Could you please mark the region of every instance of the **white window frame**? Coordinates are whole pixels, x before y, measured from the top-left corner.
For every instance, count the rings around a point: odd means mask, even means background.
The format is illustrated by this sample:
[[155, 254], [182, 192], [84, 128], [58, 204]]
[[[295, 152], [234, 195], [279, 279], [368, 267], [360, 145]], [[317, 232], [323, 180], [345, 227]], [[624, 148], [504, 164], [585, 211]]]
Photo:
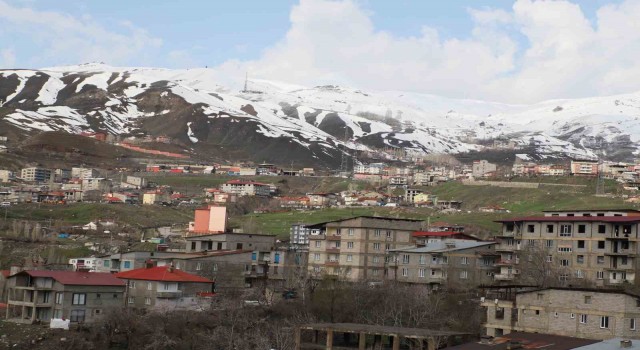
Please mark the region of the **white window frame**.
[[352, 262], [353, 260], [353, 256], [352, 254], [348, 254], [346, 257], [346, 261], [348, 262]]
[[600, 328], [603, 329], [608, 329], [609, 327], [609, 316], [601, 316], [600, 319]]
[[354, 242], [347, 242], [347, 249], [353, 249], [354, 247]]
[[404, 277], [408, 277], [408, 268], [402, 268], [402, 276]]
[[586, 314], [580, 314], [580, 324], [587, 324], [588, 320], [588, 318]]
[[633, 330], [635, 331], [636, 329], [636, 320], [635, 318], [631, 318], [630, 321], [630, 328], [628, 329]]
[[424, 268], [420, 268], [419, 271], [419, 277], [421, 278], [425, 278], [425, 270]]
[[468, 279], [468, 272], [467, 270], [464, 270], [460, 271], [460, 279]]

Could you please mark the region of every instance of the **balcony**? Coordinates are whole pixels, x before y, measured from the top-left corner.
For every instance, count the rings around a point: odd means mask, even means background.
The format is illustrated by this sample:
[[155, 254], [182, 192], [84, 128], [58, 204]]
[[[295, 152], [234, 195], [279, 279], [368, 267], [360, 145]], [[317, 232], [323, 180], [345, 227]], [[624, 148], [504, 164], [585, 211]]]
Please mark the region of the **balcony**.
[[510, 274], [495, 274], [494, 276], [494, 280], [499, 281], [510, 281], [514, 279], [516, 275], [512, 273]]
[[329, 241], [339, 241], [341, 240], [341, 236], [337, 235], [329, 235], [331, 236], [326, 236], [326, 239]]
[[335, 254], [340, 253], [340, 247], [327, 247], [326, 249], [326, 253], [333, 253]]
[[604, 255], [611, 256], [636, 256], [637, 254], [638, 253], [634, 250], [630, 249], [618, 249], [617, 251], [607, 252], [604, 253]]
[[495, 263], [494, 266], [510, 266], [515, 265], [519, 263], [519, 259], [514, 259], [510, 260], [500, 260]]
[[182, 291], [177, 290], [175, 291], [160, 291], [156, 292], [156, 297], [159, 298], [166, 299], [170, 299], [181, 298], [182, 296]]
[[325, 262], [325, 266], [339, 266], [339, 260], [328, 260]]

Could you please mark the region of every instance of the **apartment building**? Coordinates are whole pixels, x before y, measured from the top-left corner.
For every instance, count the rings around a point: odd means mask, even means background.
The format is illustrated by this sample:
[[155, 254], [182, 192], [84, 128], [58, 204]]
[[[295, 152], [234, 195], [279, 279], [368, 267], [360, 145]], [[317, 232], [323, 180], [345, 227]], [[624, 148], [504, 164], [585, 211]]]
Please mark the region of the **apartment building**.
[[524, 217], [501, 220], [503, 230], [495, 237], [499, 244], [495, 249], [501, 254], [500, 265], [502, 271], [494, 277], [499, 281], [515, 281], [526, 263], [520, 258], [527, 254], [527, 260], [543, 258], [550, 271], [554, 272], [560, 282], [568, 283], [572, 280], [593, 282], [597, 285], [620, 285], [624, 283], [636, 284], [635, 272], [638, 266], [640, 211], [626, 209], [608, 210], [586, 210], [546, 211], [543, 216]]
[[98, 171], [92, 168], [76, 167], [72, 167], [70, 175], [71, 177], [80, 179], [91, 178], [95, 178], [99, 176], [99, 175]]
[[190, 274], [171, 266], [159, 266], [147, 265], [146, 267], [129, 271], [118, 273], [114, 276], [126, 283], [126, 303], [127, 307], [138, 309], [173, 310], [206, 310], [211, 306], [210, 298], [213, 292], [213, 281], [206, 278]]
[[570, 174], [580, 176], [597, 176], [599, 173], [599, 166], [597, 160], [571, 160], [570, 165]]
[[497, 168], [496, 164], [491, 163], [486, 160], [481, 160], [477, 161], [474, 161], [472, 167], [472, 173], [473, 177], [482, 177], [489, 176], [495, 174]]
[[290, 230], [290, 236], [289, 234], [291, 244], [300, 245], [309, 245], [309, 237], [311, 232], [310, 228], [303, 224], [292, 224]]
[[236, 194], [240, 196], [271, 196], [271, 187], [270, 185], [253, 181], [236, 180], [232, 180], [225, 183], [221, 186], [221, 191], [228, 193], [232, 193]]
[[225, 250], [247, 250], [271, 251], [275, 246], [276, 240], [276, 236], [263, 234], [235, 233], [218, 233], [220, 234], [199, 235], [186, 237], [186, 252], [190, 253], [195, 252]]
[[53, 318], [65, 318], [74, 323], [90, 322], [96, 320], [108, 309], [122, 306], [125, 287], [125, 283], [108, 273], [64, 271], [53, 271], [40, 270], [36, 271], [22, 271], [7, 277], [7, 302], [6, 319], [20, 323], [32, 323], [38, 320], [46, 322]]
[[111, 190], [111, 180], [104, 178], [82, 178], [82, 191], [92, 191], [107, 192]]
[[35, 182], [39, 183], [50, 182], [54, 180], [54, 174], [52, 170], [43, 168], [35, 167], [25, 168], [21, 169], [21, 179], [28, 182]]
[[498, 336], [516, 331], [566, 336], [591, 339], [609, 339], [617, 337], [628, 339], [640, 339], [640, 296], [618, 290], [595, 289], [581, 288], [547, 288], [541, 289], [515, 292], [514, 294], [505, 294], [501, 297], [490, 296], [483, 298], [481, 304], [486, 308], [487, 314], [485, 326], [486, 334], [492, 336]]
[[187, 236], [199, 235], [203, 235], [215, 233], [225, 233], [228, 220], [227, 212], [225, 207], [210, 205], [206, 206], [208, 207], [195, 209], [194, 214], [194, 221], [189, 223]]
[[13, 172], [12, 172], [8, 170], [0, 170], [0, 183], [4, 183], [12, 181], [14, 177]]
[[449, 288], [462, 288], [484, 284], [491, 283], [496, 270], [494, 266], [499, 257], [494, 249], [496, 242], [484, 242], [475, 240], [453, 239], [444, 239], [440, 240], [434, 240], [421, 247], [411, 247], [390, 250], [387, 258], [386, 271], [387, 279], [403, 283], [420, 284], [428, 285], [431, 290], [440, 289], [444, 284]]
[[411, 246], [412, 239], [411, 234], [424, 228], [424, 221], [418, 220], [365, 216], [359, 216], [352, 218], [322, 223], [310, 226], [317, 232], [309, 236], [309, 272], [315, 276], [325, 275], [334, 275], [349, 281], [359, 281], [380, 282], [384, 280], [385, 264], [385, 255], [388, 250]]

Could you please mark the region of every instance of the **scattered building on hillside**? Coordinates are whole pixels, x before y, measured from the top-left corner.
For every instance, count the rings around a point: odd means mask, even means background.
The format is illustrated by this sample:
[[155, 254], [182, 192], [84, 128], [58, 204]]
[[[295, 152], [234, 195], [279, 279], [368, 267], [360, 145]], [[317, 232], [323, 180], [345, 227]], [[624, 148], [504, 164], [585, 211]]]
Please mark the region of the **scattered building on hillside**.
[[22, 168], [20, 178], [24, 181], [28, 182], [43, 183], [52, 182], [54, 179], [54, 172], [50, 169], [43, 168], [37, 167], [31, 167], [27, 168]]
[[221, 189], [223, 192], [236, 194], [239, 196], [271, 196], [271, 190], [270, 185], [258, 182], [252, 181], [234, 180], [230, 180], [222, 185]]
[[597, 160], [571, 160], [570, 165], [570, 174], [577, 176], [598, 176], [599, 172], [599, 165]]
[[386, 275], [388, 279], [403, 283], [420, 284], [428, 285], [431, 290], [438, 290], [443, 284], [452, 289], [461, 288], [463, 289], [492, 282], [495, 271], [495, 263], [501, 256], [494, 251], [495, 242], [484, 242], [476, 240], [454, 239], [444, 239], [430, 242], [420, 248], [416, 246], [389, 250], [386, 267]]
[[0, 183], [6, 183], [14, 180], [14, 175], [12, 171], [6, 170], [0, 170]]
[[311, 229], [304, 224], [292, 224], [290, 230], [290, 244], [295, 245], [309, 245], [309, 237], [311, 233]]
[[507, 209], [503, 207], [496, 205], [491, 205], [487, 206], [481, 207], [478, 209], [480, 212], [491, 213], [507, 213], [511, 212]]
[[640, 334], [638, 330], [640, 319], [640, 295], [617, 290], [578, 288], [545, 288], [531, 290], [517, 291], [510, 294], [488, 295], [482, 299], [482, 306], [486, 308], [487, 315], [485, 327], [487, 336], [499, 336], [516, 331], [521, 331], [602, 340], [616, 337], [628, 339], [640, 339]]
[[97, 191], [101, 193], [107, 192], [111, 190], [111, 180], [104, 178], [82, 178], [82, 191]]
[[405, 190], [405, 194], [404, 198], [405, 202], [410, 203], [415, 203], [415, 197], [418, 195], [423, 193], [423, 191], [419, 189], [414, 189], [408, 188]]
[[91, 178], [97, 178], [99, 175], [98, 171], [92, 168], [76, 167], [72, 167], [70, 175], [71, 177], [80, 179]]
[[210, 308], [214, 282], [206, 278], [185, 272], [172, 266], [154, 266], [151, 262], [143, 268], [118, 273], [113, 276], [124, 281], [127, 285], [125, 298], [127, 307], [138, 309], [149, 309], [166, 311], [175, 310], [204, 311]]
[[277, 198], [277, 199], [281, 208], [294, 209], [306, 209], [310, 208], [310, 201], [309, 197], [305, 196], [295, 197], [287, 196]]
[[124, 189], [142, 189], [147, 187], [147, 181], [146, 179], [142, 177], [132, 176], [127, 176], [125, 180], [120, 183], [120, 187]]
[[8, 320], [20, 323], [33, 323], [37, 320], [47, 322], [53, 318], [61, 318], [68, 319], [73, 323], [91, 322], [100, 318], [108, 309], [122, 306], [126, 284], [109, 273], [62, 271], [32, 270], [34, 271], [21, 271], [10, 276], [7, 280], [7, 291], [8, 295], [6, 316]]
[[196, 235], [186, 237], [186, 252], [190, 253], [195, 252], [229, 250], [246, 250], [267, 252], [272, 250], [275, 246], [276, 241], [276, 237], [272, 235], [243, 233], [216, 233], [218, 234]]
[[214, 188], [208, 188], [204, 190], [205, 192], [205, 196], [208, 201], [219, 204], [232, 203], [237, 202], [238, 198], [238, 194], [234, 193], [228, 193], [218, 189]]
[[148, 191], [143, 194], [143, 199], [142, 204], [148, 205], [167, 204], [171, 203], [171, 196], [169, 193], [159, 190], [154, 190], [152, 191]]
[[486, 160], [479, 160], [473, 162], [472, 169], [472, 174], [474, 178], [477, 178], [494, 176], [497, 169], [497, 165], [489, 162]]

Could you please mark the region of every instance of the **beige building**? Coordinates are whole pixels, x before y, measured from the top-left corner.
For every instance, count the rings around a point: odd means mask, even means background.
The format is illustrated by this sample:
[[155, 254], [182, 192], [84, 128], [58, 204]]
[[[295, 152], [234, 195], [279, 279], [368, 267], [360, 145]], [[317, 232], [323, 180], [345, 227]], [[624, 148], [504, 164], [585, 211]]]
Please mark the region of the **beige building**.
[[425, 223], [421, 220], [415, 220], [378, 217], [361, 216], [351, 218], [307, 226], [313, 230], [322, 227], [309, 237], [309, 272], [315, 276], [332, 275], [351, 281], [361, 281], [380, 282], [385, 279], [385, 255], [388, 250], [411, 246], [411, 233], [422, 229]]
[[483, 177], [491, 175], [495, 173], [497, 169], [497, 165], [489, 162], [486, 160], [481, 160], [477, 161], [474, 161], [472, 167], [472, 173], [473, 177]]
[[111, 180], [104, 178], [82, 178], [82, 191], [92, 191], [107, 192], [111, 190]]
[[496, 270], [495, 263], [499, 256], [494, 249], [496, 243], [461, 239], [444, 239], [431, 241], [426, 246], [395, 249], [390, 251], [387, 260], [386, 275], [388, 279], [403, 283], [420, 284], [428, 285], [431, 290], [438, 290], [442, 285], [452, 289], [463, 288], [491, 283]]
[[605, 289], [586, 289], [548, 288], [544, 289], [516, 292], [510, 298], [490, 297], [482, 298], [482, 306], [486, 308], [487, 312], [485, 327], [487, 335], [498, 336], [516, 331], [557, 335], [593, 339], [608, 339], [616, 337], [630, 339], [640, 339], [640, 295]]
[[13, 172], [12, 172], [8, 170], [0, 170], [0, 183], [7, 182], [11, 181], [13, 178]]
[[[495, 250], [501, 253], [500, 265], [501, 271], [494, 277], [499, 281], [511, 281], [519, 279], [523, 269], [530, 269], [528, 262], [543, 259], [548, 269], [547, 274], [565, 284], [571, 281], [588, 281], [600, 285], [620, 285], [624, 283], [636, 284], [635, 272], [638, 267], [637, 255], [639, 251], [639, 236], [640, 212], [635, 210], [573, 210], [569, 211], [548, 211], [542, 216], [538, 216], [508, 219], [499, 221], [503, 225], [501, 233], [495, 237], [499, 243]], [[526, 255], [528, 259], [520, 259]]]
[[220, 234], [199, 235], [186, 237], [186, 252], [190, 253], [206, 251], [233, 250], [248, 250], [253, 251], [257, 250], [265, 252], [268, 252], [275, 248], [276, 236], [263, 234], [235, 233], [218, 233]]
[[148, 205], [160, 204], [165, 203], [169, 203], [171, 202], [171, 198], [170, 194], [160, 191], [150, 191], [143, 194], [143, 204]]
[[249, 181], [239, 180], [231, 180], [221, 185], [221, 189], [223, 192], [236, 194], [240, 196], [271, 196], [271, 189], [270, 185], [253, 181]]
[[42, 183], [46, 182], [50, 182], [54, 180], [54, 172], [50, 169], [41, 168], [35, 167], [25, 168], [21, 169], [21, 174], [20, 176], [22, 180], [29, 182], [38, 182]]

